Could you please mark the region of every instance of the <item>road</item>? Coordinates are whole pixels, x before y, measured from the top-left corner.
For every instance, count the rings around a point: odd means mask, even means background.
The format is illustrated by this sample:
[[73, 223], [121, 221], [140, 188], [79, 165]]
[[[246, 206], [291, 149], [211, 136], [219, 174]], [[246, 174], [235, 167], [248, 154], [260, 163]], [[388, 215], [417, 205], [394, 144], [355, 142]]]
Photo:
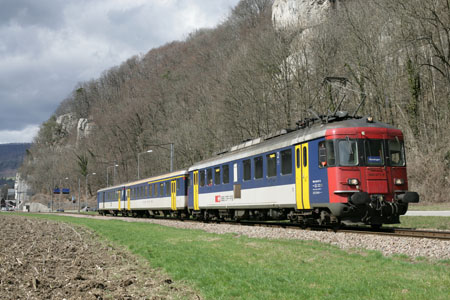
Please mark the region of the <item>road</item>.
[[406, 216], [441, 216], [450, 217], [450, 211], [407, 211]]

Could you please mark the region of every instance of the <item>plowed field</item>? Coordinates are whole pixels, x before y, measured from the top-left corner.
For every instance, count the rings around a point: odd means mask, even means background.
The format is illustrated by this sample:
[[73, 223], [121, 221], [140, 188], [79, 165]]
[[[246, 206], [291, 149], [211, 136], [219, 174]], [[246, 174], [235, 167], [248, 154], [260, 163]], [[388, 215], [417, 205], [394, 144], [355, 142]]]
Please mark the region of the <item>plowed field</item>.
[[135, 257], [123, 250], [118, 249], [101, 240], [93, 233], [83, 228], [42, 219], [30, 218], [0, 212], [0, 299], [157, 299], [201, 299], [196, 293], [181, 284], [173, 282], [168, 276], [159, 271], [151, 269], [147, 262]]

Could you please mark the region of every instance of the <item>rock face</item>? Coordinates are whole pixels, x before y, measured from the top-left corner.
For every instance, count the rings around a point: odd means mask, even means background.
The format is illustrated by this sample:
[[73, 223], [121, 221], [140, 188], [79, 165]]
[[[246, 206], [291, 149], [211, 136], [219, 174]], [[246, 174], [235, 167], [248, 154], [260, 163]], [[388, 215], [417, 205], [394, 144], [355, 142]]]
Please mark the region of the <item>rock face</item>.
[[285, 29], [291, 27], [298, 27], [306, 29], [316, 26], [323, 22], [324, 18], [326, 18], [328, 13], [331, 9], [336, 9], [339, 4], [342, 0], [275, 0], [272, 9], [272, 19], [275, 27], [279, 29]]
[[95, 125], [93, 122], [89, 122], [89, 120], [85, 118], [81, 118], [78, 120], [77, 131], [77, 141], [81, 140], [83, 138], [87, 137], [92, 131]]
[[67, 132], [69, 132], [76, 126], [77, 122], [75, 115], [71, 113], [66, 113], [68, 114], [64, 114], [57, 117], [56, 122], [58, 124], [61, 126], [62, 131]]
[[77, 119], [73, 113], [67, 113], [69, 114], [64, 114], [57, 117], [56, 122], [60, 127], [60, 131], [61, 129], [60, 135], [65, 136], [72, 132], [72, 130], [76, 129], [76, 140], [77, 142], [86, 137], [93, 131], [95, 124], [87, 119], [83, 118]]

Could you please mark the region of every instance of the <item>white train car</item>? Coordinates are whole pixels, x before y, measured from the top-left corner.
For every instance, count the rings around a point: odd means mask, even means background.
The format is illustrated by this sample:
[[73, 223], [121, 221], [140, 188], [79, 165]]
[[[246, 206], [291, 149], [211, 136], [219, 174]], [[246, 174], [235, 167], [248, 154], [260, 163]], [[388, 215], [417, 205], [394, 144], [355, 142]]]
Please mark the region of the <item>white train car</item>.
[[97, 194], [98, 209], [100, 213], [117, 215], [117, 214], [138, 216], [141, 215], [181, 215], [186, 214], [188, 200], [187, 196], [188, 178], [188, 171], [182, 170], [149, 178], [99, 190]]

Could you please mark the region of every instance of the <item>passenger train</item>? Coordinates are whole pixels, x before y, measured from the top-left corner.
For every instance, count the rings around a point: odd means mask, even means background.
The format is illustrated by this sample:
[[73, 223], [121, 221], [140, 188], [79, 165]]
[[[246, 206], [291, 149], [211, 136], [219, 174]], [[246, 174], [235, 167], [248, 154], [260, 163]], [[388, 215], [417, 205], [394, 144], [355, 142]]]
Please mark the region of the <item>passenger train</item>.
[[370, 117], [351, 117], [340, 111], [337, 115], [307, 119], [299, 124], [296, 130], [283, 130], [271, 135], [247, 141], [224, 151], [206, 160], [198, 162], [186, 169], [154, 177], [102, 189], [97, 192], [98, 210], [101, 214], [136, 216], [166, 216], [204, 220], [289, 220], [303, 225], [366, 224], [378, 227], [384, 224], [399, 223], [399, 216], [406, 213], [409, 203], [419, 202], [419, 195], [408, 190], [408, 184], [403, 135], [401, 131], [387, 124], [376, 122]]

